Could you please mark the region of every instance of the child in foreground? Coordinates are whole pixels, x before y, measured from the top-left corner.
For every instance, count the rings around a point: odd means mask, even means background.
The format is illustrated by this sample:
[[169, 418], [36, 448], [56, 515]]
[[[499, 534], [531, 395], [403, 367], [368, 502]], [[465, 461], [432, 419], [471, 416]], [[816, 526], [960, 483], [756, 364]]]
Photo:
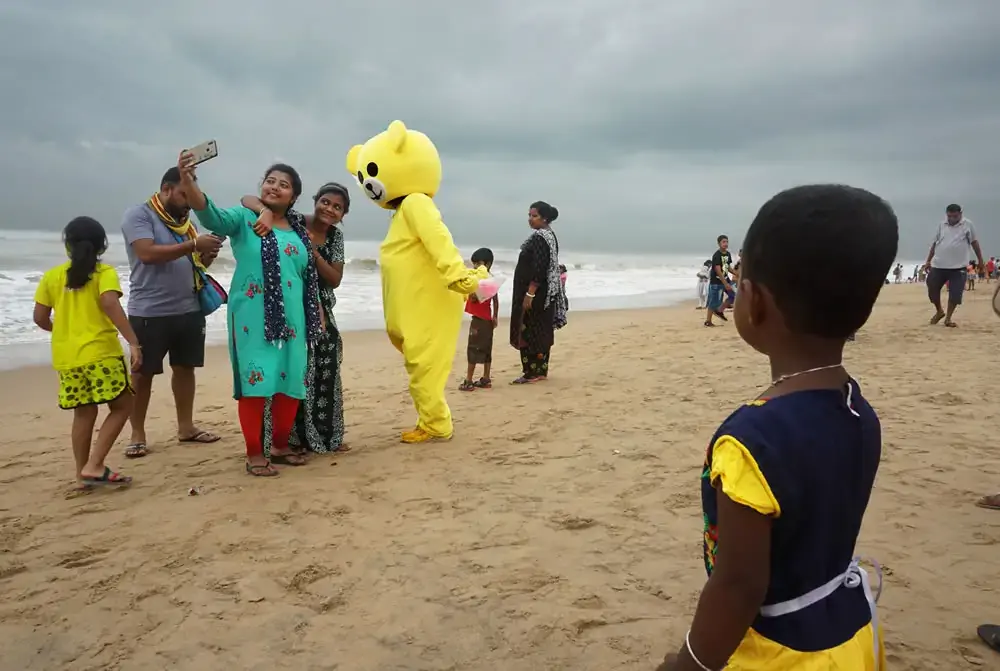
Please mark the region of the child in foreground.
[[[136, 336], [120, 304], [121, 288], [115, 269], [98, 261], [107, 247], [106, 233], [100, 223], [90, 217], [76, 217], [65, 227], [63, 237], [70, 261], [49, 270], [43, 275], [36, 293], [33, 318], [36, 325], [52, 334], [51, 346], [53, 366], [59, 375], [59, 407], [74, 411], [71, 439], [76, 463], [76, 477], [84, 487], [102, 485], [129, 485], [131, 478], [112, 471], [105, 464], [105, 460], [129, 416], [133, 401], [129, 372], [138, 368], [141, 363], [141, 350]], [[95, 446], [91, 445], [100, 404], [107, 404], [110, 411], [99, 431]], [[127, 364], [118, 337], [118, 332], [129, 342], [131, 362]]]
[[[886, 668], [872, 590], [853, 553], [881, 457], [880, 421], [841, 362], [846, 339], [866, 322], [897, 253], [898, 223], [890, 205], [868, 191], [834, 184], [796, 187], [777, 195], [762, 207], [746, 235], [734, 322], [743, 341], [770, 359], [771, 383], [761, 396], [733, 412], [720, 426], [708, 447], [701, 483], [704, 518], [704, 559], [708, 575], [686, 641], [657, 668], [661, 671], [751, 670], [873, 671]], [[801, 282], [801, 270], [787, 259], [813, 258], [809, 282]]]
[[[470, 323], [467, 352], [468, 365], [466, 378], [458, 388], [463, 391], [471, 391], [491, 388], [492, 384], [490, 379], [494, 330], [498, 323], [499, 299], [495, 296], [487, 302], [480, 302], [475, 294], [471, 294], [467, 300], [465, 310], [472, 318]], [[480, 248], [473, 253], [471, 260], [474, 267], [485, 267], [489, 272], [495, 257], [489, 248]], [[473, 381], [477, 365], [483, 365], [483, 376], [477, 381]]]

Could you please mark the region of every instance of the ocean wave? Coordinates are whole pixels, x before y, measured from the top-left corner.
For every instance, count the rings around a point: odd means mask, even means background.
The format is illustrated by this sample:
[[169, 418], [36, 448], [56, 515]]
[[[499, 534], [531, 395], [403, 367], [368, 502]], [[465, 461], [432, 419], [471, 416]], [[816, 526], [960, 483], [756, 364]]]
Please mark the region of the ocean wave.
[[349, 258], [346, 259], [345, 265], [346, 265], [363, 269], [372, 270], [379, 268], [378, 260], [373, 258]]

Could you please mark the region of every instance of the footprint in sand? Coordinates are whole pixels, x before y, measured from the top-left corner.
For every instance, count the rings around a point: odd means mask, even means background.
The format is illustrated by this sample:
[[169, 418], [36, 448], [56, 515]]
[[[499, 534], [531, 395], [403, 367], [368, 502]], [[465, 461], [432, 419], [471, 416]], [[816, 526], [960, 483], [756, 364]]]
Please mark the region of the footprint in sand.
[[70, 569], [87, 567], [102, 561], [107, 553], [105, 550], [95, 550], [83, 548], [67, 555], [57, 563], [57, 566]]

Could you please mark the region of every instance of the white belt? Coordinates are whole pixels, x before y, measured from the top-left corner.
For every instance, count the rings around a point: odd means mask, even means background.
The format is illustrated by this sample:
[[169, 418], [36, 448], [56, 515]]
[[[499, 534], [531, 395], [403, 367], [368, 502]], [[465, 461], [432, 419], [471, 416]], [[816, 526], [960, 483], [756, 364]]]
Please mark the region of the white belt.
[[879, 630], [876, 605], [882, 590], [882, 569], [876, 561], [870, 560], [878, 577], [878, 591], [873, 595], [868, 573], [860, 565], [861, 557], [855, 557], [845, 572], [825, 584], [798, 597], [782, 602], [761, 607], [760, 616], [770, 618], [778, 617], [800, 611], [827, 598], [842, 586], [851, 589], [861, 587], [870, 608], [874, 640], [875, 670], [879, 669]]

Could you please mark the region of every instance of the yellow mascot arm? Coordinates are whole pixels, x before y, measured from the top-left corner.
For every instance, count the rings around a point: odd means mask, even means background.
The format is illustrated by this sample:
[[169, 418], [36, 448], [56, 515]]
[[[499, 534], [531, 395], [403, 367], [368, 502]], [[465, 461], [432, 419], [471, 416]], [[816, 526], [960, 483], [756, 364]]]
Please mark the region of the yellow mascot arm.
[[432, 259], [439, 273], [450, 290], [463, 295], [469, 295], [476, 291], [479, 281], [490, 276], [484, 267], [473, 270], [466, 267], [449, 231], [442, 219], [439, 211], [431, 198], [424, 194], [411, 194], [402, 201], [399, 209], [414, 235], [419, 238]]

